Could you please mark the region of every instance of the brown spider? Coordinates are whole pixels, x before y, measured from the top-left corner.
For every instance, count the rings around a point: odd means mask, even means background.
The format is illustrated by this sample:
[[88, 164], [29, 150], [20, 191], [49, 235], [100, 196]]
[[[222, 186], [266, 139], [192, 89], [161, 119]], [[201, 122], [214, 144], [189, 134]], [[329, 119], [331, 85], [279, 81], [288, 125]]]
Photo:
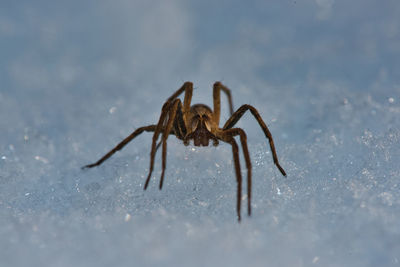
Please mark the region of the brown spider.
[[[210, 138], [215, 146], [219, 145], [219, 140], [231, 144], [237, 180], [237, 213], [239, 222], [241, 218], [241, 206], [242, 180], [238, 150], [238, 146], [234, 138], [235, 136], [239, 136], [243, 151], [247, 169], [247, 202], [248, 216], [251, 216], [251, 162], [247, 145], [247, 138], [244, 130], [240, 128], [232, 128], [247, 110], [251, 112], [259, 124], [269, 141], [271, 151], [274, 163], [283, 175], [286, 176], [284, 169], [279, 164], [272, 136], [268, 128], [255, 108], [250, 105], [243, 105], [233, 113], [233, 106], [230, 91], [228, 88], [219, 82], [215, 82], [213, 86], [213, 111], [207, 106], [203, 104], [196, 104], [191, 106], [191, 102], [193, 90], [193, 82], [185, 82], [182, 87], [175, 92], [172, 96], [168, 98], [162, 108], [158, 124], [141, 127], [137, 129], [95, 163], [87, 165], [81, 168], [91, 168], [99, 165], [122, 148], [133, 139], [144, 131], [150, 132], [154, 132], [152, 142], [150, 157], [150, 165], [149, 172], [144, 187], [145, 191], [148, 186], [153, 169], [155, 156], [157, 149], [162, 143], [162, 168], [159, 189], [162, 189], [166, 164], [167, 139], [169, 134], [173, 134], [179, 139], [183, 141], [184, 145], [189, 145], [189, 142], [192, 138], [195, 146], [208, 146]], [[231, 116], [221, 129], [219, 126], [220, 114], [220, 92], [221, 90], [226, 94], [229, 102]], [[183, 104], [177, 96], [185, 92]], [[161, 133], [161, 141], [157, 144], [158, 137]]]

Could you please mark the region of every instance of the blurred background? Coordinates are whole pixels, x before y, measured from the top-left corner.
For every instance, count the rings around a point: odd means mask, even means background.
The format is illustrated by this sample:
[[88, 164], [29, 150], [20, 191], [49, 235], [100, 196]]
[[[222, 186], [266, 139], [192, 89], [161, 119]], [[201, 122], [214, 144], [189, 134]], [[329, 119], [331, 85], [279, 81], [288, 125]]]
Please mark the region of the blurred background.
[[[165, 1], [119, 0], [75, 1], [20, 0], [0, 2], [0, 266], [222, 266], [400, 266], [400, 187], [399, 182], [400, 130], [400, 5], [398, 1], [356, 0], [226, 1]], [[235, 108], [249, 103], [257, 108], [272, 132], [280, 161], [289, 176], [283, 177], [273, 164], [268, 142], [251, 114], [243, 116], [238, 126], [246, 130], [253, 167], [253, 214], [249, 219], [242, 210], [242, 223], [236, 221], [236, 183], [230, 146], [222, 143], [217, 147], [186, 147], [173, 136], [168, 141], [167, 171], [163, 190], [158, 190], [160, 165], [158, 156], [149, 190], [143, 192], [143, 185], [148, 171], [151, 134], [144, 133], [98, 168], [82, 171], [79, 167], [95, 161], [138, 127], [156, 123], [163, 102], [187, 80], [194, 82], [193, 103], [212, 104], [212, 84], [219, 80], [231, 89]], [[229, 118], [226, 99], [222, 96], [221, 125]], [[243, 176], [247, 175], [244, 160], [241, 155]], [[245, 193], [242, 203], [244, 208], [248, 197]]]

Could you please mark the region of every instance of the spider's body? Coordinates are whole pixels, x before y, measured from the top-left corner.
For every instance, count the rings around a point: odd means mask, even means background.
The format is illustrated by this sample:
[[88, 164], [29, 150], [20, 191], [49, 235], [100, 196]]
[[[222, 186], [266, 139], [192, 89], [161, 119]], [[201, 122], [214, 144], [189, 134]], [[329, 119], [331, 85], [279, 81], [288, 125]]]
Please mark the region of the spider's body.
[[214, 145], [217, 146], [218, 144], [218, 140], [216, 136], [212, 134], [218, 126], [214, 123], [212, 110], [207, 106], [203, 104], [196, 104], [191, 106], [189, 115], [187, 121], [186, 125], [190, 125], [189, 129], [189, 133], [184, 137], [184, 144], [187, 145], [189, 140], [192, 139], [194, 140], [193, 144], [196, 146], [209, 146], [209, 141], [211, 138], [214, 142]]
[[[208, 146], [211, 139], [214, 146], [218, 146], [219, 140], [231, 144], [237, 181], [237, 213], [239, 222], [240, 218], [242, 186], [242, 180], [237, 143], [234, 137], [239, 135], [245, 160], [247, 171], [247, 201], [248, 215], [251, 215], [251, 162], [247, 145], [247, 138], [243, 129], [233, 127], [248, 109], [258, 122], [269, 142], [274, 162], [277, 167], [284, 176], [286, 176], [285, 170], [279, 164], [271, 134], [258, 112], [253, 106], [247, 105], [243, 105], [234, 112], [230, 92], [230, 90], [219, 82], [216, 82], [213, 87], [213, 110], [209, 107], [203, 104], [190, 105], [193, 91], [193, 84], [190, 82], [185, 82], [182, 87], [175, 92], [165, 103], [162, 108], [159, 120], [157, 124], [138, 128], [115, 147], [95, 163], [84, 166], [83, 168], [90, 168], [99, 165], [144, 131], [154, 132], [152, 142], [149, 173], [145, 183], [144, 190], [148, 187], [154, 165], [155, 155], [159, 146], [162, 145], [162, 170], [159, 188], [162, 188], [166, 165], [166, 160], [167, 140], [169, 135], [175, 135], [178, 139], [182, 140], [185, 145], [189, 145], [189, 142], [192, 138], [194, 146]], [[228, 99], [231, 116], [226, 122], [222, 128], [219, 126], [220, 114], [220, 93], [221, 89], [227, 95]], [[177, 96], [185, 92], [183, 103]], [[161, 139], [157, 145], [160, 135]]]

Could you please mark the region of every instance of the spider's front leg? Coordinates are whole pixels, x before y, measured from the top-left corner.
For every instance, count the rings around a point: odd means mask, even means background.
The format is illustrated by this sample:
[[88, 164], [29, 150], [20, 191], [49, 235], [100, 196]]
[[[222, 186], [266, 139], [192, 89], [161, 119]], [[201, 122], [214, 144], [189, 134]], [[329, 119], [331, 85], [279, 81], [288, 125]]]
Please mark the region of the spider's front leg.
[[[164, 176], [166, 167], [167, 146], [167, 139], [171, 131], [174, 124], [178, 109], [180, 110], [182, 108], [182, 104], [179, 98], [174, 101], [168, 116], [168, 121], [162, 136], [162, 171], [160, 179], [159, 189], [161, 190], [163, 185]], [[177, 132], [179, 132], [179, 129], [177, 129]]]
[[[163, 106], [161, 112], [160, 117], [153, 135], [152, 141], [152, 145], [150, 155], [150, 162], [149, 173], [145, 183], [144, 188], [146, 190], [148, 186], [154, 166], [154, 161], [157, 150], [157, 141], [160, 134], [163, 133], [161, 142], [163, 146], [163, 155], [162, 159], [163, 165], [162, 178], [160, 181], [160, 189], [162, 188], [162, 184], [166, 163], [166, 140], [168, 135], [171, 131], [173, 125], [179, 125], [174, 130], [176, 136], [181, 139], [184, 132], [186, 135], [186, 114], [189, 112], [193, 89], [193, 84], [190, 82], [186, 82], [170, 97], [169, 97]], [[184, 92], [185, 92], [183, 108], [180, 101], [177, 97]], [[172, 116], [175, 117], [178, 111], [178, 120], [176, 124], [174, 119], [170, 120]], [[179, 110], [174, 106], [179, 105]], [[180, 104], [176, 104], [177, 102], [178, 99]]]
[[179, 95], [181, 95], [184, 91], [184, 98], [182, 112], [183, 112], [183, 116], [186, 126], [187, 124], [187, 116], [190, 111], [190, 107], [193, 93], [193, 83], [188, 81], [187, 81], [170, 97], [167, 99], [166, 103], [170, 103], [170, 108], [172, 103]]

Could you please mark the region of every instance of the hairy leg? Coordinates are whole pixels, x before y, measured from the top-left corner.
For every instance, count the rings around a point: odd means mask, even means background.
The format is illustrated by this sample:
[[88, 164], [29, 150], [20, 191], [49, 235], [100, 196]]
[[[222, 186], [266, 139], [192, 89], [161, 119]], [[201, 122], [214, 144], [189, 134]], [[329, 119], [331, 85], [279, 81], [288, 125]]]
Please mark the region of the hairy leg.
[[283, 175], [286, 176], [284, 169], [280, 166], [275, 148], [273, 139], [271, 134], [267, 126], [262, 119], [258, 112], [253, 106], [249, 105], [242, 105], [228, 120], [225, 124], [222, 130], [226, 130], [232, 128], [239, 120], [247, 110], [251, 110], [250, 111], [257, 121], [262, 129], [266, 137], [268, 138], [270, 146], [272, 153], [274, 163]]
[[213, 106], [214, 104], [213, 111], [214, 119], [217, 125], [219, 126], [220, 116], [220, 91], [223, 90], [227, 96], [229, 104], [230, 114], [231, 116], [233, 113], [233, 105], [231, 96], [230, 91], [230, 89], [225, 86], [221, 83], [219, 82], [215, 82], [213, 86]]
[[147, 126], [141, 127], [137, 129], [122, 141], [115, 147], [106, 154], [96, 162], [82, 167], [82, 169], [95, 167], [101, 164], [115, 153], [120, 150], [133, 139], [140, 134], [145, 131], [150, 132], [154, 132], [156, 128], [156, 125], [151, 125]]

